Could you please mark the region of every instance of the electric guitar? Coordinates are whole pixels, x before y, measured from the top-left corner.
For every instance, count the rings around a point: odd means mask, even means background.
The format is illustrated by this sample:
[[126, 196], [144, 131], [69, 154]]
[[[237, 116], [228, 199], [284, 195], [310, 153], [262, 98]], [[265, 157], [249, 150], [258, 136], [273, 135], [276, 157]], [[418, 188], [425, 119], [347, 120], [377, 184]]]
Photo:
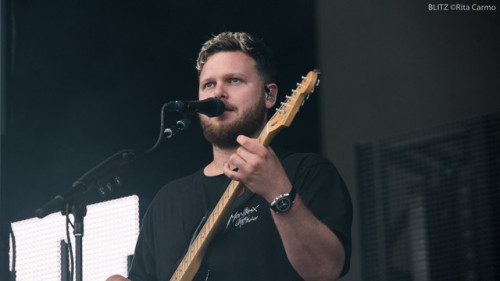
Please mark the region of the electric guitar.
[[[217, 231], [220, 225], [226, 216], [231, 206], [236, 199], [242, 188], [243, 184], [238, 181], [232, 180], [227, 187], [207, 220], [190, 246], [169, 281], [191, 281], [196, 274], [200, 266], [205, 252], [211, 240]], [[268, 122], [258, 138], [260, 145], [268, 146], [279, 131], [285, 127], [289, 127], [300, 108], [319, 83], [318, 75], [319, 71], [315, 70], [309, 72], [302, 80], [292, 92], [290, 96], [286, 96], [286, 99], [276, 111]]]

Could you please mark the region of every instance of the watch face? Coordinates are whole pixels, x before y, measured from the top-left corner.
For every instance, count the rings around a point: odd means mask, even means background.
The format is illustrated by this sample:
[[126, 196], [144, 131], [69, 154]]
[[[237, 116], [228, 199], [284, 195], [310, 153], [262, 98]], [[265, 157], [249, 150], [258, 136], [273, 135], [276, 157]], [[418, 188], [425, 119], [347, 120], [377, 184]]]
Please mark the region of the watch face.
[[284, 212], [288, 211], [291, 207], [292, 203], [291, 204], [290, 198], [286, 197], [282, 197], [277, 201], [275, 206], [279, 213], [280, 212]]

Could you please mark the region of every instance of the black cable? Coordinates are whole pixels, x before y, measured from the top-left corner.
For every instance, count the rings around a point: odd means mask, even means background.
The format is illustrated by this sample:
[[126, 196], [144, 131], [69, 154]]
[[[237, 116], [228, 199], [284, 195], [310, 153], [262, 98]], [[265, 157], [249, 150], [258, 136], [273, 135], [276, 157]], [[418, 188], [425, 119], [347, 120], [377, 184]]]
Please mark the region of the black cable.
[[151, 152], [157, 148], [161, 142], [163, 138], [164, 132], [164, 127], [165, 127], [164, 123], [165, 109], [167, 105], [168, 104], [164, 104], [161, 109], [161, 117], [160, 132], [156, 142], [152, 147], [144, 152], [144, 154], [147, 154]]
[[11, 224], [9, 222], [9, 231], [11, 239], [12, 251], [12, 266], [10, 276], [10, 281], [15, 281], [16, 279], [16, 242], [14, 232], [13, 232]]
[[66, 204], [66, 234], [68, 243], [68, 247], [70, 259], [70, 280], [68, 281], [73, 281], [74, 271], [74, 264], [72, 246], [70, 236], [69, 228], [70, 224], [73, 228], [74, 227], [69, 218], [69, 208], [70, 204]]

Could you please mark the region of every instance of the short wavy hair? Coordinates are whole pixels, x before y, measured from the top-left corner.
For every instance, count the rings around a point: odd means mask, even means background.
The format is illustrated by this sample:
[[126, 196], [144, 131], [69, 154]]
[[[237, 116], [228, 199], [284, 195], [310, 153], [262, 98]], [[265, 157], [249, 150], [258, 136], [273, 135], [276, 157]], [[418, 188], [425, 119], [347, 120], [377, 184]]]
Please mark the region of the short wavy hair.
[[199, 76], [203, 68], [209, 57], [219, 52], [228, 51], [240, 51], [248, 55], [255, 60], [256, 69], [265, 84], [276, 82], [276, 69], [274, 56], [270, 48], [260, 39], [254, 36], [244, 32], [223, 32], [214, 36], [203, 44], [198, 56], [196, 67]]

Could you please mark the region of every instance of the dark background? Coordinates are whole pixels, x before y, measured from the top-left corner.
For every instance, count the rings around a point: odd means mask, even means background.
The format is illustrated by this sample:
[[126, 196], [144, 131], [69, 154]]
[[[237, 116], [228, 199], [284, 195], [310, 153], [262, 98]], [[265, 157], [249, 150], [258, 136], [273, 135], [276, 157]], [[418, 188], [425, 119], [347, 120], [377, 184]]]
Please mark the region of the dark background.
[[[367, 270], [366, 261], [361, 258], [367, 251], [362, 229], [366, 224], [373, 225], [375, 221], [364, 221], [360, 218], [361, 210], [360, 200], [364, 195], [360, 189], [360, 175], [357, 170], [360, 164], [356, 159], [355, 148], [358, 144], [375, 143], [382, 140], [408, 134], [417, 135], [416, 141], [421, 140], [427, 129], [440, 130], [444, 133], [449, 125], [491, 114], [500, 112], [500, 20], [498, 1], [459, 1], [465, 5], [495, 5], [496, 11], [429, 11], [428, 4], [443, 3], [434, 1], [401, 1], [395, 0], [371, 1], [367, 0], [349, 1], [317, 0], [316, 21], [318, 48], [318, 57], [323, 74], [320, 108], [322, 150], [337, 166], [345, 180], [354, 201], [355, 213], [352, 231], [354, 241], [352, 265], [351, 270], [344, 280], [362, 280], [362, 273]], [[483, 179], [480, 174], [475, 173], [470, 176], [475, 179]], [[380, 253], [375, 258], [382, 262], [385, 257]], [[449, 213], [453, 218], [460, 221], [456, 213]], [[464, 265], [453, 264], [456, 269]], [[483, 255], [474, 256], [480, 261]], [[413, 254], [406, 247], [408, 256]], [[499, 200], [498, 195], [490, 200]], [[462, 275], [463, 280], [471, 277]], [[498, 182], [493, 185], [498, 190]], [[393, 190], [401, 190], [396, 185]], [[444, 259], [444, 264], [452, 264]], [[436, 277], [429, 280], [442, 280]], [[476, 242], [481, 238], [474, 236]], [[456, 248], [464, 247], [460, 244]]]
[[[194, 66], [199, 48], [210, 36], [226, 30], [252, 32], [265, 39], [276, 52], [281, 93], [294, 88], [300, 77], [315, 66], [313, 8], [307, 1], [297, 2], [298, 6], [286, 5], [287, 1], [254, 1], [241, 5], [234, 5], [233, 1], [219, 1], [216, 5], [210, 1], [107, 1], [64, 2], [52, 4], [23, 1], [10, 2], [9, 38], [10, 62], [7, 83], [7, 121], [5, 190], [8, 194], [8, 209], [12, 222], [32, 216], [34, 209], [55, 196], [66, 191], [77, 178], [109, 155], [124, 148], [145, 148], [153, 145], [158, 135], [161, 105], [170, 100], [197, 99], [197, 78]], [[110, 197], [138, 194], [146, 203], [164, 183], [198, 169], [210, 160], [211, 151], [195, 123], [189, 131], [165, 142], [153, 155], [138, 159], [121, 175], [125, 184]], [[294, 134], [290, 143], [285, 136], [281, 137], [283, 145], [298, 148], [299, 144], [307, 143], [307, 150], [319, 151], [316, 101], [311, 100], [295, 125], [306, 134]], [[89, 202], [99, 201], [96, 191], [88, 194]], [[167, 121], [174, 122], [180, 117], [169, 113]], [[300, 21], [290, 20], [290, 16], [299, 14]]]
[[[3, 126], [1, 163], [3, 171], [0, 189], [1, 215], [13, 221], [33, 216], [33, 210], [57, 194], [64, 193], [78, 177], [108, 156], [123, 148], [143, 148], [153, 145], [158, 133], [161, 104], [171, 100], [197, 98], [197, 82], [194, 64], [201, 44], [214, 34], [227, 30], [244, 30], [261, 36], [276, 51], [281, 99], [307, 71], [319, 67], [322, 71], [320, 88], [301, 111], [291, 127], [278, 136], [274, 143], [297, 150], [321, 152], [335, 163], [346, 181], [354, 201], [353, 246], [352, 267], [345, 280], [361, 280], [363, 272], [361, 222], [355, 146], [410, 133], [412, 137], [427, 129], [500, 112], [500, 32], [499, 11], [429, 11], [429, 2], [379, 1], [239, 1], [99, 1], [44, 3], [4, 0], [2, 14], [3, 30], [2, 116]], [[164, 142], [156, 152], [131, 164], [123, 173], [124, 185], [108, 198], [100, 198], [95, 190], [88, 193], [89, 203], [135, 193], [140, 196], [144, 207], [161, 185], [175, 178], [188, 174], [210, 161], [211, 151], [196, 125], [173, 140]], [[483, 1], [477, 4], [497, 5], [494, 1]], [[463, 1], [463, 4], [472, 5], [474, 1]]]

